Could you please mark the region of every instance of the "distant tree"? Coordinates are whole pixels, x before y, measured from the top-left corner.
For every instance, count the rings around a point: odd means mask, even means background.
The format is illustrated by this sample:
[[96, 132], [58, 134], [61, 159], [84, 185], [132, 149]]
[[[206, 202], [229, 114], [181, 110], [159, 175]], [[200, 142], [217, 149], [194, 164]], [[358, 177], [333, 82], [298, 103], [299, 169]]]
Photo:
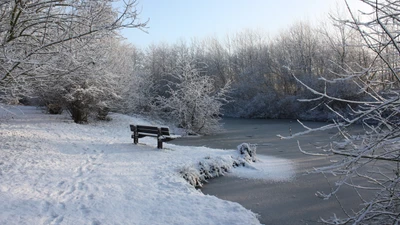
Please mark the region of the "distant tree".
[[147, 47], [144, 52], [145, 56], [144, 57], [144, 68], [143, 72], [147, 74], [152, 81], [155, 88], [154, 92], [155, 96], [159, 95], [161, 96], [165, 96], [168, 89], [166, 85], [165, 79], [167, 79], [166, 75], [171, 73], [176, 64], [177, 58], [177, 54], [175, 50], [171, 45], [164, 43], [157, 44], [153, 44]]
[[[227, 82], [232, 80], [232, 74], [228, 64], [229, 54], [227, 50], [219, 40], [215, 38], [209, 38], [204, 41], [203, 49], [205, 53], [201, 61], [207, 63], [207, 74], [215, 77], [216, 81], [215, 86], [218, 87], [223, 87]], [[197, 57], [196, 59], [200, 60]]]
[[220, 120], [221, 108], [223, 104], [227, 102], [226, 95], [229, 90], [229, 82], [222, 88], [217, 91], [214, 87], [214, 81], [211, 77], [202, 75], [201, 70], [197, 69], [194, 62], [190, 61], [190, 59], [183, 57], [178, 62], [176, 67], [170, 75], [172, 79], [168, 81], [168, 96], [159, 96], [156, 101], [155, 109], [159, 112], [164, 115], [165, 118], [171, 119], [180, 127], [185, 129], [190, 133], [209, 134], [215, 132], [220, 128], [220, 124], [217, 122]]
[[154, 88], [155, 84], [155, 80], [153, 76], [151, 76], [150, 72], [145, 66], [145, 60], [148, 60], [142, 50], [130, 44], [116, 42], [116, 45], [109, 54], [110, 56], [110, 60], [108, 60], [107, 67], [112, 73], [116, 75], [115, 79], [118, 87], [121, 98], [115, 102], [114, 110], [124, 113], [147, 113], [150, 111], [151, 105], [155, 97]]
[[[326, 79], [327, 84], [343, 81], [351, 81], [358, 86], [358, 91], [364, 93], [368, 98], [364, 100], [347, 99], [335, 96], [323, 91], [319, 91], [297, 79], [305, 87], [314, 94], [316, 98], [304, 101], [312, 101], [316, 99], [325, 99], [333, 101], [339, 101], [346, 104], [352, 105], [352, 115], [344, 115], [328, 106], [331, 111], [337, 115], [337, 119], [332, 124], [316, 129], [305, 127], [306, 131], [299, 134], [328, 129], [337, 128], [342, 138], [344, 143], [334, 143], [325, 149], [323, 153], [317, 155], [336, 155], [343, 156], [342, 160], [329, 166], [315, 169], [315, 173], [332, 174], [338, 179], [332, 186], [332, 191], [328, 193], [319, 192], [318, 196], [325, 198], [338, 198], [337, 194], [343, 186], [350, 186], [357, 192], [362, 202], [361, 209], [351, 212], [343, 210], [348, 217], [340, 218], [335, 216], [329, 219], [324, 219], [324, 223], [333, 224], [400, 224], [400, 109], [400, 76], [399, 71], [400, 49], [399, 41], [400, 31], [400, 5], [398, 1], [382, 0], [362, 0], [362, 2], [370, 7], [370, 11], [362, 12], [359, 17], [348, 7], [352, 20], [339, 20], [359, 33], [363, 39], [364, 45], [373, 56], [368, 66], [359, 71], [349, 70], [346, 60], [337, 63], [344, 65], [342, 76], [335, 79]], [[346, 129], [357, 123], [362, 123], [365, 129], [364, 133], [356, 136]], [[362, 190], [369, 190], [374, 192], [373, 196], [362, 195]], [[315, 155], [316, 154], [302, 151], [307, 154]]]
[[271, 53], [273, 61], [272, 68], [272, 73], [276, 83], [280, 88], [279, 92], [283, 95], [300, 95], [301, 88], [295, 80], [292, 75], [293, 74], [306, 79], [315, 77], [321, 74], [321, 67], [325, 66], [320, 64], [321, 52], [322, 46], [318, 38], [316, 30], [309, 24], [302, 22], [298, 22], [285, 31], [283, 31], [273, 43], [271, 47]]
[[264, 118], [269, 116], [270, 109], [275, 108], [272, 103], [276, 103], [276, 95], [273, 84], [274, 80], [271, 76], [271, 64], [270, 45], [263, 33], [250, 30], [245, 30], [229, 38], [229, 45], [227, 61], [228, 68], [225, 69], [226, 73], [225, 77], [232, 79], [232, 91], [231, 96], [233, 100], [226, 108], [227, 114], [234, 116], [249, 117], [259, 117]]

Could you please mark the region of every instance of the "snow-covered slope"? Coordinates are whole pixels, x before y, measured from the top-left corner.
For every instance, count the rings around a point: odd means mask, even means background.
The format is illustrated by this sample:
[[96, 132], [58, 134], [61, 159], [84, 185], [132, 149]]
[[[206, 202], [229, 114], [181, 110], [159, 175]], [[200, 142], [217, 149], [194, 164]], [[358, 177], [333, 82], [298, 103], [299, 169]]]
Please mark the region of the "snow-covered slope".
[[221, 200], [213, 196], [204, 195], [186, 182], [179, 174], [179, 170], [185, 166], [193, 164], [208, 156], [227, 157], [235, 152], [196, 147], [182, 147], [164, 143], [165, 149], [161, 150], [156, 149], [156, 140], [151, 138], [140, 139], [140, 145], [133, 145], [129, 128], [130, 123], [148, 123], [139, 119], [112, 113], [112, 122], [100, 122], [90, 125], [80, 125], [71, 122], [67, 115], [48, 115], [33, 107], [13, 107], [6, 111], [3, 106], [0, 113], [0, 224], [127, 224], [259, 224], [255, 214], [236, 203]]

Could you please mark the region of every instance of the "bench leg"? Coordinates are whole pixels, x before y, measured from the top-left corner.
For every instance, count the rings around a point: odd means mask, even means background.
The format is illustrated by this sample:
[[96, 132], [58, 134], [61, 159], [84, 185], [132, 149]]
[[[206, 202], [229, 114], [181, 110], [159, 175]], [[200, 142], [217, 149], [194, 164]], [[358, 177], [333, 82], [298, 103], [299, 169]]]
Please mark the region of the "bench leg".
[[162, 140], [158, 139], [157, 146], [158, 149], [162, 149], [163, 147]]
[[162, 136], [161, 128], [158, 128], [157, 144], [157, 148], [160, 149], [162, 149], [163, 148], [162, 143], [161, 135]]
[[134, 129], [134, 144], [138, 144], [138, 135], [137, 126], [135, 126]]

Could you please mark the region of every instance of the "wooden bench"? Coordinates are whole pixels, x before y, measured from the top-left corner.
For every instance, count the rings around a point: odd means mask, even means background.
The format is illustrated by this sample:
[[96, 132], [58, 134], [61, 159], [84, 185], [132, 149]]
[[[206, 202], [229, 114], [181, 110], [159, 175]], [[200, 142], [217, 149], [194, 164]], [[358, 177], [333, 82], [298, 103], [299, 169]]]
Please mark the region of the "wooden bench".
[[138, 143], [138, 139], [141, 138], [148, 136], [157, 138], [157, 146], [158, 150], [163, 148], [162, 143], [165, 142], [173, 140], [174, 138], [170, 136], [169, 128], [167, 127], [157, 127], [153, 126], [137, 125], [132, 125], [131, 123], [130, 128], [133, 133], [131, 137], [132, 137], [134, 141], [134, 145]]

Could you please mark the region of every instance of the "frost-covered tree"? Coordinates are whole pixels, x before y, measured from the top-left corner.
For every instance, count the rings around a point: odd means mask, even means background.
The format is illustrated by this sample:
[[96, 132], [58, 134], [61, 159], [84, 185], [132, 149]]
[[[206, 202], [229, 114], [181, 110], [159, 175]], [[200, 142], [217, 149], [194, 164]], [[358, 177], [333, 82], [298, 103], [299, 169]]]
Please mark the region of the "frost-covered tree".
[[[138, 13], [135, 8], [137, 0], [124, 1], [126, 5], [118, 10], [112, 7], [113, 0], [101, 0], [97, 1], [85, 0], [80, 1], [70, 0], [54, 0], [50, 1], [34, 0], [30, 1], [22, 0], [2, 0], [0, 4], [0, 86], [3, 91], [7, 91], [8, 96], [16, 97], [19, 92], [28, 90], [31, 82], [40, 82], [50, 77], [66, 75], [80, 68], [82, 63], [71, 64], [67, 67], [64, 58], [69, 62], [75, 61], [80, 57], [74, 58], [77, 50], [87, 44], [92, 45], [104, 38], [117, 35], [116, 31], [121, 28], [144, 28], [146, 24], [138, 21]], [[92, 56], [88, 54], [85, 61], [89, 61]]]
[[[338, 198], [337, 194], [343, 186], [349, 186], [355, 190], [362, 202], [358, 211], [347, 211], [343, 208], [346, 217], [342, 218], [333, 217], [323, 219], [327, 224], [400, 224], [400, 94], [399, 90], [400, 84], [399, 63], [400, 57], [400, 21], [399, 17], [400, 11], [400, 2], [389, 0], [361, 0], [364, 4], [368, 5], [370, 10], [363, 12], [358, 16], [348, 7], [352, 19], [339, 21], [345, 23], [360, 34], [366, 47], [373, 58], [369, 65], [358, 71], [350, 70], [345, 61], [343, 71], [336, 79], [324, 79], [327, 85], [342, 81], [351, 81], [358, 86], [358, 91], [369, 97], [362, 100], [346, 99], [332, 95], [324, 91], [320, 91], [300, 81], [316, 98], [303, 101], [312, 101], [318, 99], [325, 99], [352, 105], [352, 115], [344, 115], [328, 106], [327, 107], [338, 116], [334, 123], [317, 129], [306, 128], [305, 133], [322, 130], [336, 128], [343, 139], [343, 143], [333, 143], [327, 147], [321, 155], [331, 155], [344, 156], [338, 162], [326, 167], [314, 169], [317, 173], [332, 174], [338, 179], [332, 185], [332, 191], [328, 193], [316, 193], [323, 198]], [[365, 130], [362, 134], [356, 136], [346, 129], [357, 123], [363, 124]], [[315, 155], [316, 154], [302, 151], [307, 154]], [[370, 190], [366, 195], [365, 190]]]
[[219, 121], [223, 104], [227, 102], [226, 95], [229, 90], [229, 82], [223, 88], [216, 90], [214, 86], [214, 79], [202, 73], [200, 69], [196, 68], [196, 64], [186, 57], [182, 57], [178, 62], [177, 66], [170, 75], [172, 79], [167, 81], [167, 88], [168, 86], [167, 96], [158, 96], [154, 109], [163, 114], [165, 118], [171, 119], [180, 127], [185, 128], [189, 133], [209, 134], [217, 131], [220, 127]]
[[61, 61], [57, 62], [59, 67], [69, 72], [62, 75], [54, 75], [38, 82], [31, 82], [33, 88], [36, 95], [40, 97], [44, 104], [48, 107], [49, 111], [54, 110], [54, 106], [60, 110], [64, 109], [68, 110], [75, 122], [87, 122], [88, 116], [94, 115], [103, 120], [110, 109], [115, 109], [117, 101], [121, 92], [121, 86], [118, 82], [122, 76], [111, 66], [118, 61], [113, 61], [112, 56], [118, 53], [113, 51], [117, 48], [118, 42], [112, 39], [103, 38], [92, 43], [86, 42], [82, 45], [81, 43], [71, 43], [69, 51], [65, 51]]
[[114, 102], [119, 105], [114, 110], [125, 113], [146, 113], [150, 110], [154, 97], [155, 99], [154, 88], [155, 83], [154, 78], [145, 67], [144, 63], [145, 55], [140, 49], [130, 44], [117, 42], [115, 47], [112, 48], [112, 52], [110, 52], [110, 58], [107, 67], [116, 77], [116, 81], [121, 97], [118, 102]]
[[16, 0], [12, 1], [8, 0], [1, 2], [0, 35], [0, 87], [5, 91], [2, 96], [13, 98], [20, 98], [20, 96], [39, 96], [51, 113], [55, 113], [66, 108], [76, 122], [86, 122], [89, 114], [96, 114], [99, 118], [104, 119], [121, 91], [117, 82], [120, 75], [111, 64], [118, 64], [118, 60], [112, 57], [113, 49], [119, 41], [117, 31], [121, 28], [143, 28], [147, 24], [137, 21], [138, 13], [135, 8], [136, 0], [124, 1], [125, 5], [118, 9], [112, 7], [113, 0], [88, 1], [90, 0], [77, 1], [73, 0], [35, 1]]

